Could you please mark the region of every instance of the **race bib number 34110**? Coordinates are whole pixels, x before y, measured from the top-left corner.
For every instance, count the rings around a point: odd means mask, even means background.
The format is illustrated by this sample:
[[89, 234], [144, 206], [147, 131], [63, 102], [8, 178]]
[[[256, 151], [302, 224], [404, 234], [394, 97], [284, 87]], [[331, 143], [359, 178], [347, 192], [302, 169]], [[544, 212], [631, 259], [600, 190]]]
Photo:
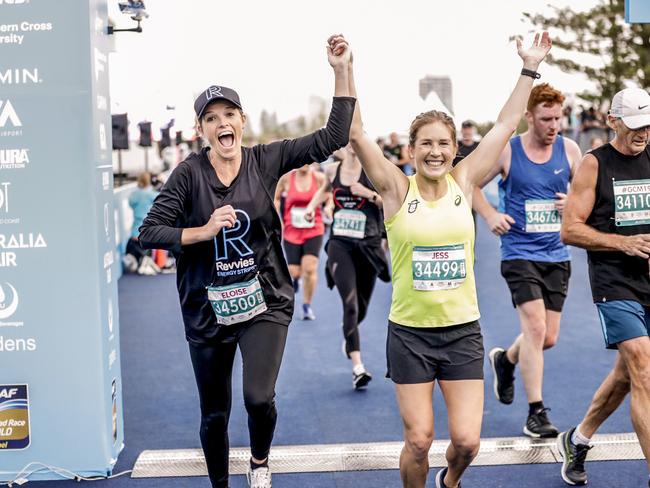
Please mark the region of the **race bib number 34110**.
[[650, 180], [631, 180], [627, 181], [614, 181], [613, 186], [615, 201], [615, 224], [618, 226], [623, 226], [642, 225], [650, 223]]

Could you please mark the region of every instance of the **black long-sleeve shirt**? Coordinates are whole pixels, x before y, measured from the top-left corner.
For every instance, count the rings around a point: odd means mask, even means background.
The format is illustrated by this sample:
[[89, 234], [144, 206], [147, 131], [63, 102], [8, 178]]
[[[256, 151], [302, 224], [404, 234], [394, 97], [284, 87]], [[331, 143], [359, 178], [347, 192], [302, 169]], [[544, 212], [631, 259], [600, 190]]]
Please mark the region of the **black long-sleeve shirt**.
[[[215, 336], [219, 327], [207, 295], [207, 286], [221, 286], [246, 282], [257, 277], [261, 285], [267, 310], [253, 319], [269, 320], [286, 325], [292, 320], [294, 295], [289, 273], [281, 248], [281, 223], [272, 201], [278, 179], [285, 173], [308, 163], [324, 160], [334, 151], [347, 144], [355, 101], [352, 97], [335, 97], [326, 127], [301, 138], [242, 148], [242, 161], [239, 173], [229, 186], [222, 185], [207, 156], [207, 147], [199, 154], [193, 153], [173, 171], [140, 228], [140, 242], [144, 248], [169, 249], [177, 255], [177, 284], [187, 339], [194, 344], [209, 343]], [[214, 210], [225, 205], [232, 205], [237, 215], [237, 223], [232, 229], [223, 229], [214, 239], [186, 246], [181, 246], [181, 235], [184, 228], [200, 227], [206, 224]]]

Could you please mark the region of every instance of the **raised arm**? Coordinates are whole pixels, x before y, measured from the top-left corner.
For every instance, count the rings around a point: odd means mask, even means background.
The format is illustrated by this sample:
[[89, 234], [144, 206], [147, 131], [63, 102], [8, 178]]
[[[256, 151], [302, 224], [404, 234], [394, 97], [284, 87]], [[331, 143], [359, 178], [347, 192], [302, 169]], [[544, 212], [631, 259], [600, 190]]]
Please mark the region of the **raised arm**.
[[[355, 103], [355, 99], [349, 96], [348, 75], [349, 52], [339, 46], [331, 46], [327, 45], [328, 60], [334, 72], [334, 98], [326, 127], [305, 136], [294, 139], [281, 141], [265, 145], [256, 146], [264, 173], [269, 177], [268, 184], [274, 184], [280, 176], [303, 165], [326, 160], [333, 152], [347, 144], [349, 140], [349, 130]], [[337, 54], [332, 50], [337, 48]]]
[[[476, 149], [459, 163], [452, 171], [455, 178], [464, 188], [466, 194], [471, 194], [474, 186], [480, 184], [493, 166], [497, 161], [507, 142], [516, 128], [524, 112], [534, 81], [531, 76], [520, 75], [510, 96], [501, 111], [494, 126], [483, 138]], [[521, 40], [517, 39], [517, 51], [523, 62], [523, 68], [536, 72], [539, 65], [551, 48], [551, 39], [546, 31], [541, 36], [536, 33], [532, 46], [527, 49], [522, 48]]]
[[[395, 206], [395, 211], [399, 208], [408, 190], [408, 179], [397, 166], [387, 159], [378, 145], [364, 133], [360, 109], [358, 102], [355, 107], [350, 133], [350, 142], [366, 173], [370, 179], [384, 203], [390, 209]], [[350, 52], [348, 79], [350, 96], [357, 98], [353, 69], [353, 57]], [[341, 36], [332, 36], [329, 41], [330, 44], [340, 42]], [[388, 210], [389, 214], [395, 213]], [[345, 47], [349, 49], [346, 42]]]
[[650, 234], [643, 234], [626, 236], [601, 232], [586, 224], [587, 220], [593, 209], [596, 199], [596, 187], [598, 171], [598, 159], [591, 154], [586, 154], [576, 172], [567, 201], [562, 221], [561, 238], [565, 244], [573, 245], [594, 251], [621, 251], [631, 256], [636, 256], [647, 259], [650, 255]]

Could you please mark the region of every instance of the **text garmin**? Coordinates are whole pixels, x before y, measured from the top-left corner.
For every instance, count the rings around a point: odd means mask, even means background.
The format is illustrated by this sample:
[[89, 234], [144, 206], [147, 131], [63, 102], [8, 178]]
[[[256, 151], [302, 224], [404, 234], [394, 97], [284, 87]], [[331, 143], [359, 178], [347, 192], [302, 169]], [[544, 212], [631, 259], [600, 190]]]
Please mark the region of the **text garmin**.
[[[229, 229], [224, 228], [214, 239], [216, 259], [215, 266], [218, 276], [222, 277], [247, 274], [256, 270], [257, 266], [255, 262], [254, 253], [250, 246], [244, 241], [250, 229], [250, 218], [245, 211], [237, 209], [235, 211], [237, 215], [237, 220], [235, 225]], [[231, 260], [232, 257], [237, 257], [237, 260]]]
[[24, 169], [30, 161], [29, 156], [29, 149], [0, 149], [0, 169]]
[[0, 84], [5, 84], [9, 85], [18, 84], [36, 84], [43, 83], [39, 76], [38, 68], [34, 68], [30, 69], [26, 68], [11, 68], [4, 71], [5, 72], [0, 72]]

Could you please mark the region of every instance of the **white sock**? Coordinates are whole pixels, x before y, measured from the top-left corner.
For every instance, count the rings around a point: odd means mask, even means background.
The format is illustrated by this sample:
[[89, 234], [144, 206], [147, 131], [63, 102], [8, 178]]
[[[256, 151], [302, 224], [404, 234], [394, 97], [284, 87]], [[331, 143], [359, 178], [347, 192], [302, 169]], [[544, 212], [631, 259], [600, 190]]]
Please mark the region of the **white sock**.
[[591, 439], [583, 435], [580, 431], [580, 425], [578, 425], [574, 431], [571, 438], [571, 442], [575, 445], [581, 444], [584, 445], [589, 445], [591, 440]]
[[355, 365], [353, 368], [353, 372], [355, 375], [359, 375], [365, 372], [366, 371], [364, 366], [363, 363], [362, 363]]

